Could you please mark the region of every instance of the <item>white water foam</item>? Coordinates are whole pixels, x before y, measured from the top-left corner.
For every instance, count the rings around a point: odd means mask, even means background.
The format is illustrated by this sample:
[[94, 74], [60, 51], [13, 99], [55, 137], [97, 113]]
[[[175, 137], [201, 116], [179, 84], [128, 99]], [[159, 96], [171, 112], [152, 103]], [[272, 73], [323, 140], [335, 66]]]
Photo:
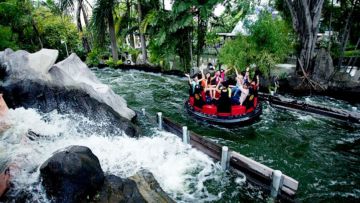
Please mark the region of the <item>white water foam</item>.
[[[29, 188], [34, 187], [33, 191], [39, 191], [37, 195], [39, 199], [46, 199], [44, 193], [39, 185], [39, 166], [56, 151], [64, 148], [70, 145], [81, 145], [89, 147], [99, 159], [104, 172], [112, 173], [121, 177], [128, 177], [135, 174], [139, 170], [143, 168], [147, 169], [153, 173], [156, 179], [164, 190], [174, 199], [181, 202], [200, 202], [217, 200], [221, 197], [220, 192], [217, 194], [212, 194], [206, 190], [206, 182], [210, 181], [214, 181], [220, 184], [226, 178], [221, 171], [219, 166], [212, 161], [209, 157], [202, 153], [183, 144], [179, 138], [172, 134], [154, 129], [148, 129], [154, 132], [152, 137], [131, 138], [126, 136], [121, 136], [91, 133], [88, 129], [85, 131], [80, 128], [85, 121], [88, 128], [90, 127], [95, 124], [83, 117], [79, 116], [75, 119], [71, 119], [69, 115], [60, 115], [56, 111], [46, 114], [41, 114], [33, 109], [29, 109], [17, 108], [19, 109], [9, 111], [9, 121], [12, 127], [0, 135], [0, 151], [6, 152], [8, 157], [15, 165], [11, 171], [13, 178], [13, 182], [17, 188]], [[26, 135], [29, 129], [42, 136], [30, 140]], [[78, 125], [81, 121], [82, 125]]]

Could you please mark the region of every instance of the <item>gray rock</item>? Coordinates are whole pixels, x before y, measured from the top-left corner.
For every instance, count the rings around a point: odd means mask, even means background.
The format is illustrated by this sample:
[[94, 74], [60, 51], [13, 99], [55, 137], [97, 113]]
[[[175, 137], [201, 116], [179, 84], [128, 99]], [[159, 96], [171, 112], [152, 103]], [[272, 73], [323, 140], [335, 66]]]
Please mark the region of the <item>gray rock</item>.
[[66, 87], [70, 88], [75, 86], [78, 89], [82, 90], [100, 102], [106, 104], [112, 108], [116, 112], [123, 117], [131, 120], [135, 116], [135, 112], [127, 107], [126, 101], [121, 97], [113, 92], [111, 88], [107, 85], [101, 83], [96, 77], [89, 69], [86, 64], [82, 62], [80, 58], [76, 54], [72, 53], [69, 57], [62, 61], [52, 66], [49, 72], [51, 76], [53, 82], [58, 86], [64, 85]]
[[55, 198], [56, 202], [78, 202], [94, 195], [99, 188], [103, 185], [104, 179], [104, 174], [102, 170], [98, 159], [89, 148], [81, 146], [70, 146], [64, 150], [57, 152], [44, 163], [40, 168], [40, 174], [42, 179], [42, 183], [46, 190], [47, 194]]
[[139, 191], [143, 197], [146, 201], [147, 202], [155, 202], [160, 203], [171, 202], [175, 202], [165, 193], [156, 180], [151, 172], [143, 169], [135, 174], [135, 175], [130, 177], [131, 180], [135, 181], [136, 184]]
[[106, 175], [103, 187], [98, 192], [95, 196], [91, 202], [93, 203], [128, 202], [134, 202], [139, 203], [143, 202], [158, 203], [172, 203], [174, 202], [162, 189], [159, 184], [155, 179], [153, 175], [148, 171], [143, 169], [135, 174], [135, 175], [125, 179], [112, 175]]
[[322, 84], [326, 84], [327, 83], [334, 72], [334, 68], [332, 59], [330, 53], [328, 52], [324, 49], [320, 49], [316, 57], [314, 67], [314, 71], [312, 77], [314, 80]]
[[105, 203], [128, 202], [132, 202], [141, 203], [146, 202], [144, 198], [141, 195], [137, 187], [136, 183], [132, 180], [128, 179], [124, 179], [114, 175], [106, 175], [104, 183], [102, 187], [90, 202], [95, 203]]
[[102, 103], [104, 103], [111, 107], [116, 113], [129, 120], [135, 117], [135, 112], [127, 107], [126, 101], [120, 96], [115, 94], [108, 85], [102, 84], [81, 60], [74, 54], [62, 61], [54, 65], [55, 62], [58, 56], [58, 50], [44, 49], [31, 54], [22, 50], [14, 52], [10, 49], [6, 49], [0, 56], [0, 65], [6, 68], [7, 75], [9, 76], [10, 82], [14, 81], [31, 80], [51, 86], [64, 87], [67, 89], [72, 89], [84, 91], [93, 98]]
[[[134, 111], [128, 108], [125, 100], [120, 96], [115, 94], [108, 85], [102, 84], [80, 59], [74, 54], [68, 58], [56, 64], [54, 64], [58, 54], [56, 50], [41, 49], [41, 51], [31, 54], [25, 51], [18, 51], [14, 52], [10, 49], [7, 49], [0, 53], [0, 91], [4, 93], [4, 98], [10, 108], [24, 107], [27, 108], [36, 108], [46, 113], [55, 110], [61, 113], [65, 113], [69, 114], [76, 113], [86, 116], [97, 124], [100, 120], [103, 126], [97, 128], [100, 132], [115, 135], [125, 132], [129, 136], [134, 136], [138, 135], [138, 129], [130, 120], [136, 117]], [[94, 131], [93, 128], [88, 130]]]

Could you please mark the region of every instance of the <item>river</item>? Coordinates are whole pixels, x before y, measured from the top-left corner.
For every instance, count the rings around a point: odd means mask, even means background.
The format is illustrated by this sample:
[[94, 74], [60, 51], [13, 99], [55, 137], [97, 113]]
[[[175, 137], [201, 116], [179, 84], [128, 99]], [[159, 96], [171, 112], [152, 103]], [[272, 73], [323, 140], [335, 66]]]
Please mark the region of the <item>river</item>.
[[[71, 145], [87, 145], [99, 159], [103, 170], [122, 177], [129, 177], [142, 168], [150, 170], [163, 188], [172, 198], [179, 202], [268, 202], [269, 198], [262, 190], [245, 182], [243, 177], [223, 172], [218, 164], [202, 153], [183, 144], [175, 135], [157, 130], [154, 125], [139, 117], [138, 121], [142, 136], [138, 139], [116, 134], [105, 134], [100, 130], [108, 125], [99, 121], [95, 122], [76, 114], [60, 114], [55, 111], [45, 114], [33, 109], [18, 108], [9, 112], [10, 128], [0, 134], [0, 161], [13, 163], [11, 172], [15, 189], [9, 191], [12, 196], [16, 196], [25, 191], [31, 195], [27, 197], [28, 202], [49, 202], [39, 179], [39, 166], [55, 151]], [[144, 107], [148, 114], [154, 115], [158, 111], [198, 133], [271, 167], [280, 171], [300, 181], [297, 199], [306, 202], [331, 202], [360, 200], [360, 171], [359, 167], [360, 145], [360, 127], [325, 118], [275, 109], [264, 103], [264, 110], [259, 122], [249, 126], [230, 130], [219, 126], [210, 126], [189, 117], [183, 107], [183, 103], [187, 96], [187, 81], [183, 78], [143, 72], [93, 68], [92, 71], [105, 83], [110, 85], [114, 91], [125, 98], [132, 109], [139, 110]], [[347, 109], [360, 108], [343, 101], [339, 101], [324, 97], [303, 97], [307, 102], [324, 104]], [[42, 136], [32, 137], [25, 136], [29, 129]]]
[[[217, 126], [211, 126], [195, 120], [187, 114], [182, 104], [187, 97], [188, 88], [186, 79], [173, 76], [166, 76], [159, 74], [148, 73], [137, 71], [126, 71], [107, 69], [92, 69], [104, 83], [111, 85], [115, 92], [123, 96], [128, 102], [129, 106], [137, 110], [145, 107], [147, 112], [154, 115], [159, 111], [181, 124], [186, 125], [192, 130], [217, 142], [227, 146], [268, 166], [277, 169], [294, 178], [300, 182], [297, 196], [298, 200], [307, 202], [328, 201], [336, 202], [341, 201], [359, 200], [360, 196], [360, 127], [323, 117], [276, 109], [267, 104], [263, 104], [263, 113], [260, 121], [250, 126], [234, 129], [228, 129]], [[263, 194], [249, 186], [242, 192], [238, 192], [239, 188], [236, 184], [230, 183], [223, 187], [222, 200], [229, 201], [234, 200], [234, 197], [243, 200], [263, 200]], [[355, 107], [360, 110], [360, 105], [325, 97], [314, 96], [298, 98], [307, 102], [351, 110]]]

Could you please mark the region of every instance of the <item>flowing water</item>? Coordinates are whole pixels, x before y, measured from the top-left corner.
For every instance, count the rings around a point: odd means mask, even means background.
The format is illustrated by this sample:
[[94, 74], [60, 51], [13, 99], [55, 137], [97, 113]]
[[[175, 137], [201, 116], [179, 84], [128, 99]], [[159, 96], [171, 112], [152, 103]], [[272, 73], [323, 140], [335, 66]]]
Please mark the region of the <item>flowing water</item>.
[[[12, 164], [11, 171], [15, 190], [9, 191], [14, 195], [23, 190], [29, 191], [33, 195], [28, 202], [49, 202], [39, 181], [39, 166], [55, 151], [71, 145], [87, 145], [99, 159], [104, 172], [128, 178], [142, 168], [150, 170], [163, 188], [172, 198], [179, 202], [250, 202], [265, 202], [270, 200], [262, 190], [244, 182], [244, 177], [222, 172], [219, 165], [202, 153], [182, 144], [181, 140], [172, 134], [155, 130], [154, 125], [140, 116], [138, 120], [143, 136], [137, 139], [117, 134], [107, 134], [100, 131], [108, 124], [91, 121], [84, 117], [74, 114], [62, 115], [54, 111], [47, 114], [40, 113], [33, 109], [18, 108], [9, 112], [9, 123], [11, 127], [0, 135], [0, 161], [8, 160]], [[282, 171], [300, 182], [297, 200], [308, 202], [322, 202], [355, 201], [360, 199], [360, 191], [359, 159], [360, 153], [360, 127], [310, 115], [279, 110], [264, 104], [264, 111], [260, 121], [250, 126], [231, 130], [199, 122], [188, 116], [183, 107], [183, 103], [187, 96], [187, 86], [184, 78], [133, 71], [126, 71], [107, 69], [91, 69], [103, 82], [112, 86], [113, 90], [124, 97], [131, 108], [138, 110], [145, 108], [148, 113], [154, 115], [158, 111], [180, 123], [188, 126], [194, 131], [271, 167]], [[353, 105], [322, 97], [303, 98], [307, 102], [329, 105], [352, 110]], [[29, 129], [41, 137], [32, 137], [26, 136]]]
[[[123, 96], [131, 107], [138, 110], [145, 107], [147, 112], [154, 115], [159, 111], [181, 124], [186, 125], [192, 130], [217, 142], [227, 146], [266, 165], [282, 171], [300, 182], [297, 199], [306, 202], [322, 202], [354, 201], [360, 199], [360, 126], [346, 123], [318, 116], [276, 109], [263, 103], [263, 113], [260, 121], [250, 126], [234, 129], [228, 129], [217, 126], [211, 126], [197, 121], [188, 115], [184, 109], [183, 104], [187, 96], [188, 88], [186, 79], [173, 76], [167, 76], [137, 71], [126, 71], [107, 69], [92, 69], [104, 83], [111, 85], [115, 92]], [[222, 197], [220, 201], [249, 200], [248, 197], [255, 201], [266, 201], [263, 194], [247, 185], [245, 189], [236, 186], [236, 180], [230, 179], [230, 183], [222, 187]], [[304, 97], [299, 99], [309, 103], [318, 104], [350, 110], [356, 107], [359, 112], [360, 105], [325, 97]], [[217, 188], [216, 184], [208, 187]], [[246, 192], [246, 197], [242, 196]]]

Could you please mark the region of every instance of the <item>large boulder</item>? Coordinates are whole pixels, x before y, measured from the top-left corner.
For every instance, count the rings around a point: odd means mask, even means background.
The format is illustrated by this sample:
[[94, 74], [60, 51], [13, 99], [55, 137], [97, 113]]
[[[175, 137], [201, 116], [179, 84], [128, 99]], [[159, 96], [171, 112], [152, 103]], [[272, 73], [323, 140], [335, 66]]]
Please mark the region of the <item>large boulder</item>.
[[57, 202], [65, 202], [69, 203], [74, 202], [78, 202], [87, 198], [95, 195], [96, 191], [103, 185], [104, 179], [104, 174], [102, 170], [98, 159], [89, 148], [81, 146], [70, 146], [64, 150], [56, 153], [45, 162], [42, 165], [40, 169], [40, 173], [43, 185], [45, 187], [47, 194], [55, 198]]
[[155, 179], [151, 172], [144, 169], [139, 171], [133, 176], [124, 179], [113, 175], [106, 175], [103, 187], [99, 191], [91, 202], [96, 203], [121, 202], [135, 202], [139, 203], [143, 202], [166, 203], [175, 203], [162, 189], [159, 184]]
[[111, 88], [107, 85], [101, 83], [97, 78], [81, 60], [77, 55], [73, 53], [67, 58], [51, 67], [49, 73], [57, 86], [73, 87], [74, 85], [78, 89], [82, 90], [100, 102], [106, 104], [112, 108], [116, 112], [123, 117], [131, 120], [135, 116], [135, 112], [127, 107], [126, 101], [121, 97], [113, 92]]
[[57, 110], [61, 113], [71, 113], [75, 112], [86, 116], [95, 121], [107, 121], [110, 127], [104, 130], [112, 132], [118, 129], [124, 130], [128, 136], [133, 136], [137, 135], [137, 128], [131, 121], [136, 115], [134, 111], [128, 108], [125, 100], [121, 97], [113, 92], [109, 86], [101, 83], [85, 64], [74, 53], [66, 59], [56, 64], [54, 64], [58, 56], [58, 50], [43, 49], [33, 54], [21, 50], [14, 52], [10, 49], [0, 52], [0, 92], [3, 92], [5, 100], [10, 108], [22, 107], [39, 109], [43, 112], [49, 112], [53, 110]]

